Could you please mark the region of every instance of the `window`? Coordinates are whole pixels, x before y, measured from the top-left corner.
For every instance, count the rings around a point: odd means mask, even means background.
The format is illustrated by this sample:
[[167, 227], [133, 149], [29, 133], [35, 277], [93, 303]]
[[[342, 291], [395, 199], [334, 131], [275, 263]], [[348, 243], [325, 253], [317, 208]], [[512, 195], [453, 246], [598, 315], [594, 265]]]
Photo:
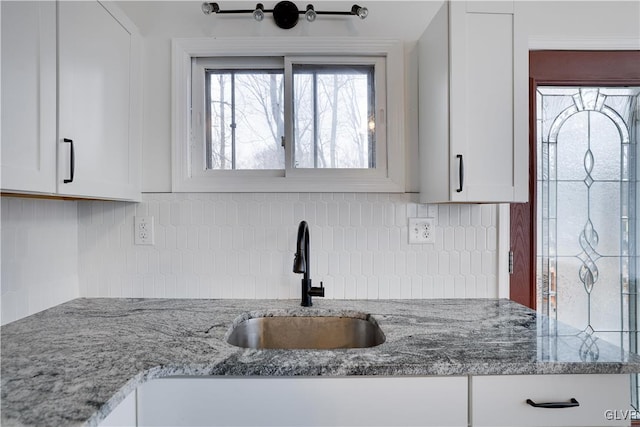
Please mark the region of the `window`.
[[207, 70], [205, 74], [206, 117], [205, 126], [206, 138], [205, 142], [207, 169], [280, 169], [284, 167], [284, 157], [279, 145], [279, 135], [283, 135], [283, 76], [281, 70]]
[[293, 99], [294, 153], [293, 168], [350, 168], [359, 169], [376, 168], [375, 96], [376, 92], [374, 84], [375, 65], [325, 65], [297, 64], [293, 67]]
[[206, 136], [205, 143], [207, 169], [282, 169], [284, 165], [284, 156], [279, 143], [280, 137], [283, 133], [283, 70], [214, 70], [205, 70], [205, 103], [206, 119], [204, 123]]
[[[177, 101], [174, 112], [174, 191], [369, 191], [404, 192], [403, 119], [390, 126], [387, 122], [389, 115], [402, 118], [404, 84], [401, 72], [403, 59], [397, 60], [402, 51], [394, 42], [360, 46], [357, 54], [346, 54], [344, 47], [334, 41], [323, 41], [304, 46], [295, 42], [271, 44], [268, 39], [250, 46], [234, 41], [225, 42], [219, 40], [174, 40], [174, 97]], [[395, 94], [388, 97], [390, 85]], [[396, 64], [391, 66], [390, 55]]]

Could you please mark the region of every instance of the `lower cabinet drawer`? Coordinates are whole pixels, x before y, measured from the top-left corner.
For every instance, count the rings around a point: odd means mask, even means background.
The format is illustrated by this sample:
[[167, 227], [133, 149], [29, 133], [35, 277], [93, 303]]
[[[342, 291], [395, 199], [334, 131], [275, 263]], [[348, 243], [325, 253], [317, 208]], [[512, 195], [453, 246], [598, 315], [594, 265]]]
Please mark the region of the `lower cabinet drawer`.
[[[520, 426], [577, 426], [581, 427], [594, 426], [630, 426], [630, 375], [525, 375], [503, 376], [475, 376], [471, 378], [471, 425], [475, 427], [488, 426], [494, 427], [503, 426], [515, 427]], [[535, 407], [527, 403], [527, 399], [537, 404], [544, 403], [568, 403], [574, 398], [580, 406], [560, 408]]]
[[138, 426], [369, 426], [453, 426], [466, 427], [468, 422], [467, 377], [350, 377], [330, 378], [324, 377], [256, 378], [201, 377], [197, 378], [169, 378], [153, 380], [138, 388]]

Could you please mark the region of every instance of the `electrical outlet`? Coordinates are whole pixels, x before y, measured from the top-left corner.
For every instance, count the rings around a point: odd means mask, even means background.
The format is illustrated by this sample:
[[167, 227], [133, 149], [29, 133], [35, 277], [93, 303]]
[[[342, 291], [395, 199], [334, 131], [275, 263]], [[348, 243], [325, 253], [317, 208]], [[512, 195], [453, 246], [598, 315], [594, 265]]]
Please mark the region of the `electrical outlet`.
[[409, 244], [422, 244], [435, 243], [435, 239], [434, 220], [431, 218], [409, 218]]
[[137, 245], [154, 245], [154, 216], [136, 216], [134, 219], [134, 243]]

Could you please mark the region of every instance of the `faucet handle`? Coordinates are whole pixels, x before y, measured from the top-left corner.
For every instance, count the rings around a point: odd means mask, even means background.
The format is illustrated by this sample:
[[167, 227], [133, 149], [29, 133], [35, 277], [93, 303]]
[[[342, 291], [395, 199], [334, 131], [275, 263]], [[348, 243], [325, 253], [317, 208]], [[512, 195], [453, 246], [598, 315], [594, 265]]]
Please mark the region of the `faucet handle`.
[[325, 290], [323, 286], [323, 282], [320, 282], [320, 287], [311, 287], [308, 292], [310, 296], [324, 297], [325, 291], [324, 293]]

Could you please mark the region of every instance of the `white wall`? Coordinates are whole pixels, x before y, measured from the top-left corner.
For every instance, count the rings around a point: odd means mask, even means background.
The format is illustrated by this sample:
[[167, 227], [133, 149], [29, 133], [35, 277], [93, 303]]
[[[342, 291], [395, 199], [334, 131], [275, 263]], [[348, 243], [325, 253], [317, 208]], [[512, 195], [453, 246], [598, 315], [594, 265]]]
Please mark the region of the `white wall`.
[[66, 201], [1, 197], [0, 201], [1, 209], [1, 275], [0, 288], [1, 310], [1, 323], [5, 324], [69, 300], [79, 297], [78, 272], [78, 229], [77, 202]]
[[[607, 42], [619, 40], [635, 41], [635, 49], [640, 49], [640, 4], [637, 0], [621, 1], [529, 1], [520, 1], [516, 0], [517, 12], [526, 17], [524, 30], [530, 40], [542, 38], [552, 40], [570, 42], [577, 42], [588, 40]], [[573, 46], [580, 47], [577, 43]]]
[[[417, 118], [417, 78], [414, 48], [416, 41], [442, 2], [417, 2], [413, 1], [373, 2], [367, 5], [370, 14], [366, 20], [350, 17], [320, 16], [312, 23], [301, 20], [294, 29], [288, 30], [279, 29], [268, 14], [263, 22], [255, 22], [250, 15], [204, 15], [199, 8], [202, 2], [182, 1], [155, 2], [151, 8], [148, 2], [127, 1], [118, 3], [138, 26], [144, 38], [144, 54], [143, 63], [145, 100], [144, 104], [143, 191], [152, 192], [171, 192], [171, 108], [170, 39], [174, 37], [317, 37], [323, 36], [381, 38], [402, 40], [406, 42], [405, 50], [407, 75], [406, 108], [405, 132], [407, 145], [406, 154], [407, 163], [412, 166], [407, 168], [406, 187], [408, 191], [418, 191], [417, 161], [418, 157]], [[353, 2], [333, 2], [321, 1], [315, 3], [317, 10], [350, 10]], [[244, 1], [220, 2], [221, 8], [252, 9], [256, 3]], [[271, 7], [271, 3], [265, 3], [265, 7]]]
[[[296, 37], [330, 36], [387, 38], [405, 41], [407, 74], [406, 87], [407, 116], [405, 120], [406, 150], [406, 191], [418, 192], [418, 148], [417, 83], [415, 43], [439, 8], [443, 1], [384, 1], [374, 0], [366, 3], [370, 11], [368, 19], [321, 16], [313, 23], [302, 21], [292, 30], [283, 30], [274, 25], [269, 16], [261, 23], [253, 21], [249, 15], [204, 15], [200, 9], [201, 1], [172, 1], [154, 2], [152, 8], [147, 1], [124, 1], [118, 3], [138, 26], [144, 38], [144, 89], [143, 192], [169, 192], [171, 188], [171, 119], [170, 38], [175, 37], [263, 37], [267, 36]], [[529, 39], [544, 39], [552, 41], [573, 40], [640, 40], [640, 1], [522, 1], [516, 0], [517, 12], [524, 17], [524, 31]], [[317, 10], [348, 10], [354, 2], [322, 1], [315, 2]], [[255, 8], [255, 2], [246, 1], [220, 2], [222, 8]], [[265, 4], [267, 9], [275, 2]]]

